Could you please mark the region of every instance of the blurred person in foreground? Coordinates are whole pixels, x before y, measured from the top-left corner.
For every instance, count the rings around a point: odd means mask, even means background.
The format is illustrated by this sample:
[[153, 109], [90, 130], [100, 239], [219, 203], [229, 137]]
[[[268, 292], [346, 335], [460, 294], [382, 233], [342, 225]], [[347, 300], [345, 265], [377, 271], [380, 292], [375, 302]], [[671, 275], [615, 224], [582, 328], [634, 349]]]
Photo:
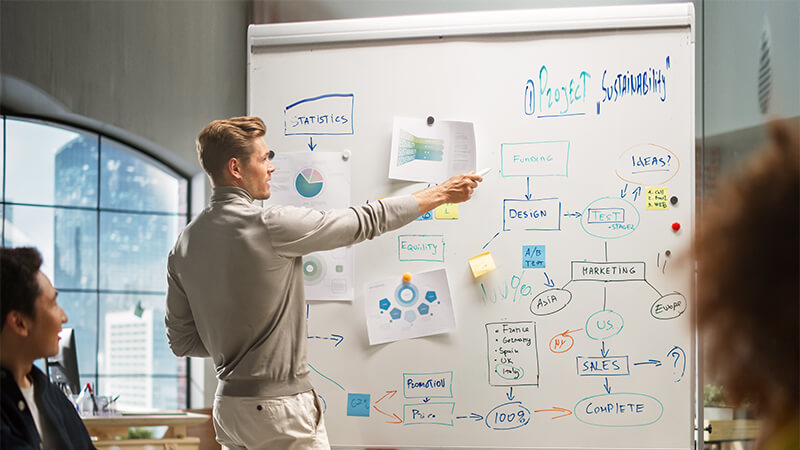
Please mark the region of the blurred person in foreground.
[[31, 449], [64, 450], [95, 449], [88, 433], [75, 408], [63, 392], [54, 384], [33, 363], [36, 359], [54, 356], [59, 352], [59, 334], [62, 324], [67, 321], [67, 316], [56, 300], [58, 293], [49, 280], [40, 270], [42, 259], [40, 253], [34, 248], [0, 248], [0, 308], [3, 312], [0, 327], [0, 393], [1, 420], [0, 449]]
[[769, 142], [745, 164], [742, 171], [734, 176], [706, 203], [710, 210], [702, 220], [694, 251], [698, 264], [698, 326], [705, 340], [708, 372], [723, 386], [734, 405], [751, 403], [760, 421], [760, 433], [756, 446], [762, 450], [800, 449], [800, 373], [798, 368], [800, 357], [800, 240], [800, 143], [799, 122], [773, 122], [768, 125]]

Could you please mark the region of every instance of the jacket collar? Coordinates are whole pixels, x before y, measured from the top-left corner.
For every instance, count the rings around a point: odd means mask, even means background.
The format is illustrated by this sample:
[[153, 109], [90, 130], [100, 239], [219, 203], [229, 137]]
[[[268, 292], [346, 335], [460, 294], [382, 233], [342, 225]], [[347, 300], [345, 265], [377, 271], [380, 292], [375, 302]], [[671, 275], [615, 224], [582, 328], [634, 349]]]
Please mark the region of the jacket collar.
[[[35, 387], [34, 392], [41, 392], [41, 386], [45, 385], [48, 381], [47, 377], [37, 366], [33, 365], [29, 374]], [[6, 385], [10, 383], [18, 387], [12, 372], [4, 367], [0, 367], [0, 378], [2, 378], [2, 383]]]
[[247, 190], [233, 186], [220, 186], [213, 188], [211, 199], [210, 198], [211, 203], [220, 202], [225, 202], [238, 199], [243, 199], [249, 203], [253, 203], [254, 199]]

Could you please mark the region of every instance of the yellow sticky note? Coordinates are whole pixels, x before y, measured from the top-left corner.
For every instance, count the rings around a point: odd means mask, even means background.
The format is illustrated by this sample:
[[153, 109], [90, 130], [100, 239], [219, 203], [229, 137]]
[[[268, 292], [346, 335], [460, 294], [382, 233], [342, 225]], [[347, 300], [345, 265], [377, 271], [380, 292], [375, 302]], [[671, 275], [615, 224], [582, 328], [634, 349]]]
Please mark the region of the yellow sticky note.
[[646, 199], [646, 210], [664, 210], [668, 209], [668, 187], [648, 187], [646, 190], [645, 201]]
[[435, 219], [458, 219], [458, 204], [452, 203], [447, 203], [440, 206], [435, 209]]
[[487, 251], [478, 255], [469, 258], [468, 262], [474, 278], [476, 278], [489, 272], [495, 269], [496, 267], [490, 252]]

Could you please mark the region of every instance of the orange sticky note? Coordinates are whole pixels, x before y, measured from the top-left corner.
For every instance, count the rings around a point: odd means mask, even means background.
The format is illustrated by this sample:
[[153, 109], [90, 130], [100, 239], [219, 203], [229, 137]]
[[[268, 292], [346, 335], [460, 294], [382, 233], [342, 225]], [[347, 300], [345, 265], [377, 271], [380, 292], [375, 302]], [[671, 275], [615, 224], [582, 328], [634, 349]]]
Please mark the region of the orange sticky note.
[[435, 209], [435, 219], [458, 219], [458, 204], [452, 203], [447, 203], [440, 206]]
[[481, 276], [495, 269], [496, 267], [490, 252], [487, 251], [478, 255], [469, 258], [468, 262], [474, 278]]

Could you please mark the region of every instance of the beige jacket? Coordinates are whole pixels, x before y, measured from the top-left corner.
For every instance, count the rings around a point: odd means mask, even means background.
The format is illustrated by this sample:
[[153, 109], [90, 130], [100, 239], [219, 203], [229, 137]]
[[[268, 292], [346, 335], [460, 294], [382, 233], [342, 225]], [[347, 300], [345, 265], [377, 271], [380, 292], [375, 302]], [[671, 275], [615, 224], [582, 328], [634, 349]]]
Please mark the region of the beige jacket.
[[311, 389], [306, 351], [305, 303], [301, 255], [351, 245], [398, 228], [414, 220], [419, 214], [417, 200], [412, 196], [396, 197], [357, 207], [322, 212], [305, 208], [285, 206], [258, 207], [246, 190], [234, 187], [219, 187], [214, 190], [209, 206], [183, 230], [168, 258], [168, 287], [165, 318], [168, 341], [173, 352], [179, 356], [212, 357], [219, 381], [217, 394], [235, 396], [276, 396], [297, 394]]

